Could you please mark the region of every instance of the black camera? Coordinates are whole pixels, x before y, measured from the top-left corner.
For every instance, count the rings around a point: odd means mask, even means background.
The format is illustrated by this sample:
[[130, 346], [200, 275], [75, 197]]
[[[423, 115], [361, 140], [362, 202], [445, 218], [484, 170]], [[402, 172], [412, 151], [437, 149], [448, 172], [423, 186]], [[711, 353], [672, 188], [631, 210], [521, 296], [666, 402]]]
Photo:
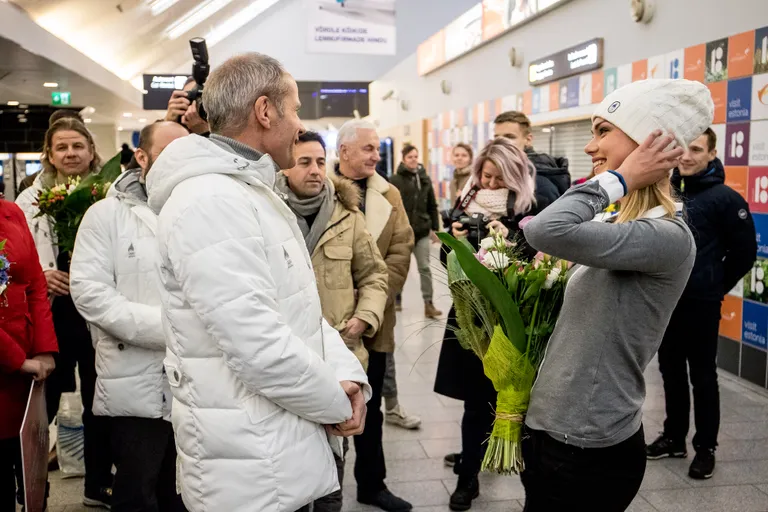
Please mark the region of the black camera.
[[479, 246], [480, 241], [487, 237], [491, 233], [487, 227], [491, 220], [483, 215], [478, 213], [469, 216], [463, 215], [456, 221], [462, 224], [461, 230], [467, 231], [467, 239], [474, 245]]
[[201, 100], [203, 95], [204, 86], [210, 72], [208, 51], [205, 39], [200, 37], [190, 39], [190, 45], [194, 62], [193, 64], [192, 75], [196, 83], [195, 87], [187, 92], [187, 97], [190, 102], [197, 101], [197, 108], [199, 116], [204, 120], [207, 120], [207, 113], [205, 112], [203, 104]]

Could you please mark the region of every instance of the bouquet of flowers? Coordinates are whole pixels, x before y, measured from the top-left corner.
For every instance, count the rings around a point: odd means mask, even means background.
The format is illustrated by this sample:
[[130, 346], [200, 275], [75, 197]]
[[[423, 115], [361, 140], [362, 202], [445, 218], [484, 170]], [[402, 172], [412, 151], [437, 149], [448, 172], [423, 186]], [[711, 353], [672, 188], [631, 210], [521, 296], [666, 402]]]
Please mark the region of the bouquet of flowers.
[[452, 249], [447, 261], [448, 280], [454, 304], [458, 326], [457, 339], [464, 348], [472, 351], [482, 360], [485, 374], [492, 382], [498, 394], [494, 426], [483, 462], [482, 470], [504, 474], [519, 474], [524, 468], [521, 451], [522, 429], [530, 398], [531, 391], [550, 336], [553, 331], [562, 304], [566, 281], [568, 262], [542, 255], [529, 262], [520, 259], [516, 244], [507, 241], [501, 234], [493, 233], [482, 241], [480, 251], [476, 253], [466, 240], [458, 240], [446, 233], [439, 233], [440, 240]]
[[3, 251], [8, 240], [0, 240], [0, 307], [5, 305], [4, 293], [8, 286], [10, 279], [9, 271], [10, 269], [10, 263]]
[[52, 223], [55, 240], [62, 252], [72, 253], [78, 229], [86, 210], [94, 203], [104, 198], [112, 182], [119, 176], [122, 171], [120, 164], [120, 155], [119, 153], [104, 165], [98, 174], [93, 174], [84, 179], [78, 177], [69, 179], [66, 184], [60, 184], [43, 190], [39, 193], [36, 204], [39, 209], [37, 216], [48, 216]]

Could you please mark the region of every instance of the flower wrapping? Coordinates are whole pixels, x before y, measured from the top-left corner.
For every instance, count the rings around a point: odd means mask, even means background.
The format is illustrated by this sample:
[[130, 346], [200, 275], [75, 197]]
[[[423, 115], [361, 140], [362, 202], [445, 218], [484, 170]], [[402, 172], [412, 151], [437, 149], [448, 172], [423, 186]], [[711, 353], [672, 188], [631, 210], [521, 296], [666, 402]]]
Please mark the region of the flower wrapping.
[[497, 234], [481, 242], [481, 250], [475, 254], [466, 240], [458, 240], [443, 232], [439, 237], [453, 250], [446, 260], [449, 284], [454, 303], [458, 328], [456, 335], [462, 347], [475, 353], [482, 361], [485, 375], [491, 380], [497, 393], [494, 425], [483, 462], [482, 470], [503, 474], [518, 474], [524, 470], [521, 448], [522, 430], [536, 376], [562, 304], [566, 280], [567, 262], [542, 255], [529, 262], [520, 259], [516, 246]]

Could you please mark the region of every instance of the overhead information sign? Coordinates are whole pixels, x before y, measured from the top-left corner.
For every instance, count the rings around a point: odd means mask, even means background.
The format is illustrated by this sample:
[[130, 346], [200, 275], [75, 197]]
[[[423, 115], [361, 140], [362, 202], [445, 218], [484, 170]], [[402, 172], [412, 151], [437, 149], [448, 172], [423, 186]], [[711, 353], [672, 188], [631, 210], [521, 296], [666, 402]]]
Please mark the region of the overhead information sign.
[[168, 107], [168, 103], [174, 90], [182, 90], [188, 77], [187, 75], [165, 74], [143, 74], [143, 86], [147, 93], [143, 95], [143, 106], [144, 110], [166, 110]]
[[396, 55], [396, 33], [395, 0], [304, 0], [308, 19], [307, 52], [314, 53], [360, 54], [377, 55]]
[[570, 77], [579, 74], [601, 68], [603, 64], [603, 38], [597, 38], [534, 61], [529, 66], [529, 84], [534, 85], [540, 85]]

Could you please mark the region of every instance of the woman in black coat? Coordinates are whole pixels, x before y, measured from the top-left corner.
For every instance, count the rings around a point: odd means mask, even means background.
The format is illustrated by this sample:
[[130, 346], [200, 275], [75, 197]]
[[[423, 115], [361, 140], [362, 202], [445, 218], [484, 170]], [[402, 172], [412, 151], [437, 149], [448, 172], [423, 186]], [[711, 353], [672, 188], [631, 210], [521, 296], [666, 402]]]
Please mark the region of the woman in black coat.
[[[475, 162], [471, 178], [466, 185], [450, 214], [452, 234], [457, 237], [466, 237], [476, 250], [492, 228], [520, 244], [526, 243], [518, 224], [526, 217], [534, 215], [544, 207], [538, 200], [535, 191], [535, 170], [523, 152], [507, 139], [497, 138], [489, 143], [482, 151]], [[434, 390], [439, 394], [464, 401], [464, 413], [462, 421], [462, 454], [447, 454], [445, 461], [459, 477], [457, 487], [451, 498], [451, 510], [468, 510], [479, 493], [478, 477], [488, 438], [492, 429], [496, 399], [496, 392], [490, 380], [485, 376], [481, 360], [473, 353], [461, 347], [455, 335], [457, 328], [455, 310], [452, 306], [448, 318], [439, 360]], [[521, 248], [526, 256], [533, 257], [535, 252], [525, 245]]]

